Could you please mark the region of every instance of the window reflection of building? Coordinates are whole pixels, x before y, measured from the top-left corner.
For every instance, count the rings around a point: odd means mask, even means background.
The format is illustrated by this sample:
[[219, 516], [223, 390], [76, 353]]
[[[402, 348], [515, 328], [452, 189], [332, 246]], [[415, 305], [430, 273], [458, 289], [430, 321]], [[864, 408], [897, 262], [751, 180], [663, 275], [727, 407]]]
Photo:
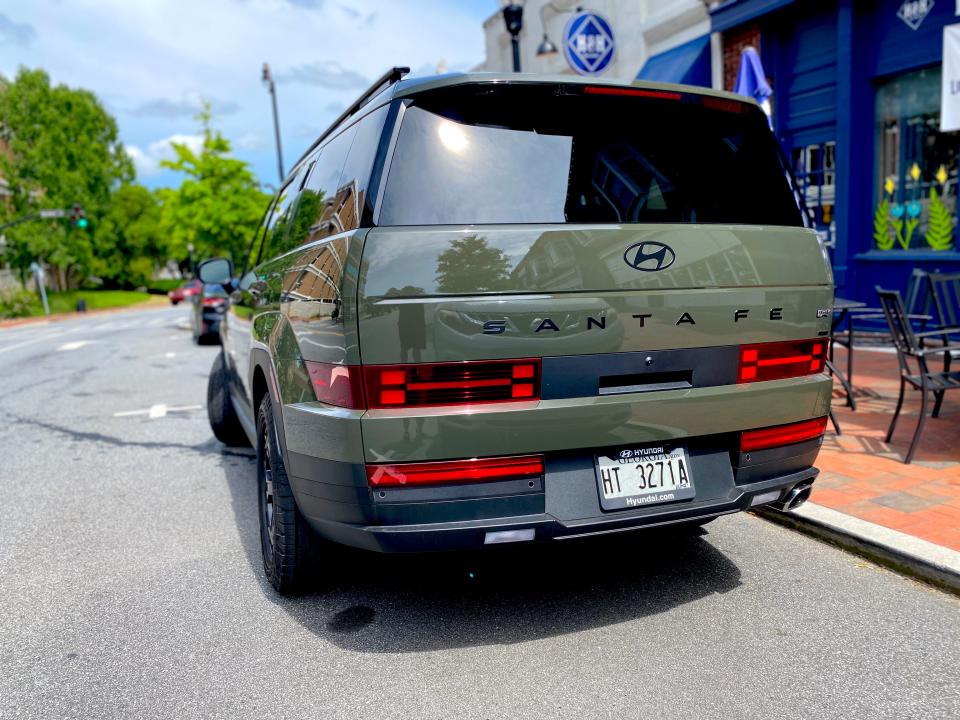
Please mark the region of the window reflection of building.
[[319, 246], [308, 248], [293, 265], [286, 270], [283, 281], [282, 302], [292, 304], [288, 310], [289, 314], [303, 320], [322, 317], [337, 319], [340, 302], [340, 288], [343, 275], [343, 268], [348, 247], [348, 239], [339, 238]]
[[349, 183], [339, 188], [333, 198], [325, 203], [317, 225], [313, 228], [308, 241], [313, 241], [359, 227], [361, 211], [363, 204], [363, 192], [358, 190], [357, 181], [352, 179]]

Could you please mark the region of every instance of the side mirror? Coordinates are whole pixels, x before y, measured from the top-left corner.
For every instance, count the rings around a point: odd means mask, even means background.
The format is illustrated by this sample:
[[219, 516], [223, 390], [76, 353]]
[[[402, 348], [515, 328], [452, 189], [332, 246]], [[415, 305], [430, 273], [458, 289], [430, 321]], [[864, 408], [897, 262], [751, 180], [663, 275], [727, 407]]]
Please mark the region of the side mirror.
[[232, 262], [226, 258], [218, 257], [204, 261], [197, 266], [197, 276], [204, 284], [218, 284], [222, 286], [229, 292], [233, 285], [234, 270]]

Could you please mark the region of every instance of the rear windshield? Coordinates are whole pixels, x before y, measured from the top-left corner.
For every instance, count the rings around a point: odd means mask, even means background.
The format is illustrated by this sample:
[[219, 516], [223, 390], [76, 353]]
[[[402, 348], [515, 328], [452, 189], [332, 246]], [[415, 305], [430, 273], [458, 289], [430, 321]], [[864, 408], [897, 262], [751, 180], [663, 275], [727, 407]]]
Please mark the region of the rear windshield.
[[495, 87], [466, 85], [418, 95], [404, 113], [378, 220], [379, 225], [428, 225], [520, 223], [710, 223], [803, 226], [802, 216], [765, 118], [759, 108], [732, 101], [673, 93], [654, 96], [591, 94], [584, 86], [516, 85]]

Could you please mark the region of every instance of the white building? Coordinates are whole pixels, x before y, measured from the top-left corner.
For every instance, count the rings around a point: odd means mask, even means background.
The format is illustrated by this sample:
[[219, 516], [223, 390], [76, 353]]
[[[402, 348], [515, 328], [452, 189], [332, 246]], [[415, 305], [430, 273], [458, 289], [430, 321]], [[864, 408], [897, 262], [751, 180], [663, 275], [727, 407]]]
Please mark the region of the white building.
[[[720, 70], [710, 70], [721, 66], [718, 42], [709, 43], [710, 20], [705, 0], [592, 0], [587, 4], [569, 0], [526, 0], [523, 4], [523, 27], [519, 36], [522, 71], [540, 73], [575, 73], [564, 52], [565, 28], [579, 8], [601, 15], [605, 19], [613, 32], [615, 47], [613, 58], [600, 76], [623, 81], [633, 81], [649, 59], [693, 42], [692, 53], [703, 49], [707, 81], [700, 84], [721, 87]], [[486, 59], [474, 69], [479, 71], [508, 72], [513, 70], [511, 39], [506, 29], [501, 5], [495, 8], [484, 23]], [[552, 43], [559, 51], [549, 55], [538, 55], [538, 48], [546, 41]]]

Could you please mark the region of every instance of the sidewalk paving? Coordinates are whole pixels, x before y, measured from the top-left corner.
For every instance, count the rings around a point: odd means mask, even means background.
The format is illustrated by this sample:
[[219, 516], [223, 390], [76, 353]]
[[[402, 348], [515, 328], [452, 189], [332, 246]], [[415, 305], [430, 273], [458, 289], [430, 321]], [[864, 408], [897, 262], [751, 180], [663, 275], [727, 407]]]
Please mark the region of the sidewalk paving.
[[[890, 444], [883, 442], [896, 404], [900, 376], [895, 353], [857, 347], [855, 357], [854, 384], [857, 411], [848, 408], [838, 382], [834, 388], [834, 410], [843, 435], [835, 435], [830, 425], [816, 465], [822, 470], [814, 486], [810, 503], [789, 514], [763, 513], [769, 517], [846, 546], [897, 568], [960, 591], [960, 395], [946, 394], [939, 418], [927, 421], [912, 465], [902, 463], [918, 421], [921, 394], [908, 388], [897, 428]], [[837, 367], [845, 368], [844, 350], [838, 347]]]
[[[903, 461], [918, 420], [920, 392], [908, 390], [896, 431], [889, 446], [883, 441], [895, 407], [899, 385], [897, 360], [895, 354], [858, 349], [855, 355], [854, 384], [858, 408], [854, 412], [845, 406], [845, 396], [835, 391], [834, 403], [835, 413], [843, 434], [839, 437], [828, 431], [817, 463], [822, 471], [811, 498], [814, 503], [920, 538], [960, 552], [960, 396], [946, 394], [939, 419], [928, 418], [913, 464], [907, 466]], [[839, 367], [844, 367], [843, 349], [838, 350]]]

